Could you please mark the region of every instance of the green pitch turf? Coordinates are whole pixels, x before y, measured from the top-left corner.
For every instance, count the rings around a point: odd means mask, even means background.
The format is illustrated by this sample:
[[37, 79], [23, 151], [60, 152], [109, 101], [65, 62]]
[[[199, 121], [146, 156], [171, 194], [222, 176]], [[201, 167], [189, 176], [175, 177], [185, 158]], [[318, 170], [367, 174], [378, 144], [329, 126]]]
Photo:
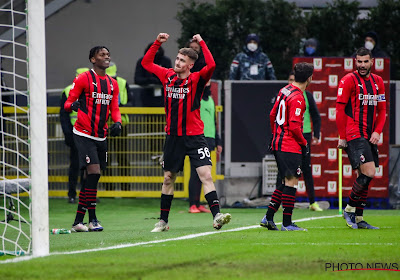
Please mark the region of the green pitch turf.
[[[370, 223], [381, 228], [380, 230], [352, 230], [346, 227], [343, 217], [328, 218], [297, 222], [301, 226], [307, 228], [309, 232], [273, 232], [257, 226], [267, 209], [221, 209], [232, 214], [232, 222], [216, 232], [212, 227], [212, 215], [207, 213], [187, 214], [188, 202], [176, 199], [173, 201], [169, 224], [171, 231], [159, 233], [150, 233], [159, 215], [159, 199], [120, 199], [102, 198], [97, 207], [97, 216], [104, 228], [103, 232], [76, 233], [63, 235], [50, 235], [50, 256], [13, 263], [4, 263], [9, 257], [0, 257], [0, 279], [253, 279], [400, 279], [400, 271], [377, 270], [333, 271], [332, 266], [339, 266], [343, 269], [366, 267], [400, 269], [400, 210], [365, 210], [365, 219]], [[75, 215], [76, 205], [67, 204], [65, 199], [50, 199], [50, 228], [70, 228]], [[315, 217], [335, 216], [339, 213], [336, 209], [322, 212], [294, 209], [294, 220]], [[277, 212], [275, 222], [281, 222], [282, 212]], [[100, 251], [84, 252], [81, 251], [104, 248]], [[120, 245], [124, 248], [109, 248]], [[243, 227], [249, 227], [244, 229], [232, 231]]]

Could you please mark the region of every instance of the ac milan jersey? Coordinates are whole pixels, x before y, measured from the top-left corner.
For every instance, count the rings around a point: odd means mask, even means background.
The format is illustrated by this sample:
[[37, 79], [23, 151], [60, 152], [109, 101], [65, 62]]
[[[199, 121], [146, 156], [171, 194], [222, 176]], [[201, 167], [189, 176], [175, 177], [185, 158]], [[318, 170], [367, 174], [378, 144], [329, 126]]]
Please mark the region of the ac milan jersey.
[[104, 140], [107, 135], [107, 131], [108, 127], [107, 122], [110, 111], [113, 122], [121, 122], [121, 116], [118, 105], [118, 99], [119, 89], [116, 80], [107, 75], [102, 77], [97, 75], [93, 69], [80, 74], [75, 79], [67, 100], [64, 105], [66, 111], [71, 112], [71, 106], [74, 101], [79, 100], [80, 104], [76, 121], [74, 127], [74, 133], [83, 136], [98, 140]]
[[302, 134], [303, 118], [306, 107], [303, 92], [297, 87], [290, 84], [281, 89], [278, 95], [274, 105], [270, 113], [270, 122], [273, 135], [272, 145], [272, 149], [276, 151], [288, 152], [301, 154], [301, 145], [305, 145], [308, 143]]
[[345, 104], [345, 109], [344, 111], [346, 116], [344, 123], [338, 123], [340, 137], [349, 141], [362, 137], [369, 140], [374, 131], [380, 133], [382, 130], [384, 122], [377, 122], [377, 113], [386, 114], [386, 105], [384, 84], [382, 78], [379, 76], [371, 73], [369, 78], [361, 77], [357, 71], [348, 74], [341, 79], [338, 90], [337, 99], [337, 103]]
[[155, 74], [160, 80], [163, 86], [164, 102], [166, 117], [166, 123], [165, 130], [168, 135], [175, 135], [179, 136], [190, 135], [199, 135], [203, 134], [204, 125], [200, 117], [200, 103], [205, 86], [212, 74], [215, 68], [215, 62], [209, 50], [204, 41], [200, 41], [206, 64], [199, 72], [191, 73], [186, 79], [180, 79], [172, 68], [167, 69], [153, 63], [155, 55], [161, 44], [157, 39], [145, 55], [142, 61], [143, 67], [148, 71]]

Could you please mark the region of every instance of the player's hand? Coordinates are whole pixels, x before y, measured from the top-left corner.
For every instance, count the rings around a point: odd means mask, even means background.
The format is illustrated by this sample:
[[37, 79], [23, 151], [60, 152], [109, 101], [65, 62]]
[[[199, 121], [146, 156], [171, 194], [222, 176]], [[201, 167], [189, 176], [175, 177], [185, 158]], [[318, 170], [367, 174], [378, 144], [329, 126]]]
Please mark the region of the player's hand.
[[317, 145], [319, 141], [319, 139], [315, 137], [312, 137], [311, 145], [312, 144], [313, 145]]
[[169, 34], [165, 33], [159, 33], [157, 37], [157, 40], [161, 43], [163, 43], [167, 41], [169, 37]]
[[308, 144], [304, 145], [306, 146], [301, 146], [302, 152], [303, 157], [308, 156], [310, 153], [310, 149]]
[[274, 137], [273, 134], [271, 134], [270, 139], [268, 146], [268, 150], [272, 152], [273, 148], [273, 147], [272, 144], [273, 146], [272, 142]]
[[339, 149], [343, 149], [347, 148], [347, 140], [343, 139], [339, 139], [337, 148]]
[[119, 136], [121, 134], [122, 126], [120, 122], [117, 122], [112, 125], [111, 126], [109, 129], [109, 135], [114, 137], [115, 136]]
[[371, 143], [376, 145], [376, 143], [377, 145], [380, 139], [380, 134], [376, 132], [373, 132], [369, 141]]
[[71, 110], [75, 111], [76, 113], [80, 107], [80, 102], [78, 101], [76, 101], [72, 103], [71, 106]]
[[197, 42], [198, 43], [199, 43], [203, 40], [201, 36], [199, 35], [201, 34], [197, 34], [193, 36], [193, 41]]
[[218, 155], [222, 153], [223, 148], [220, 144], [219, 146], [218, 144], [217, 149], [216, 151]]

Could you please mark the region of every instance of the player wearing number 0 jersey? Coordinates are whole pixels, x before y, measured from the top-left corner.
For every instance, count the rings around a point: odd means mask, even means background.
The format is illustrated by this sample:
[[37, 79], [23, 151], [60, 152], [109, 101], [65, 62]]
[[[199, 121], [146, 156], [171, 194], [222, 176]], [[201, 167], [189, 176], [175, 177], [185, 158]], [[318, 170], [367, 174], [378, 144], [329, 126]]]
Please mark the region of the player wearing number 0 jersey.
[[286, 86], [280, 90], [274, 105], [270, 113], [270, 124], [273, 135], [270, 146], [274, 154], [277, 164], [279, 172], [284, 179], [284, 184], [278, 185], [272, 196], [267, 212], [259, 224], [271, 230], [278, 230], [273, 220], [274, 215], [282, 203], [283, 213], [282, 231], [306, 231], [306, 229], [301, 228], [292, 222], [292, 216], [295, 200], [296, 189], [298, 182], [298, 178], [301, 174], [302, 157], [308, 152], [307, 142], [303, 135], [303, 118], [306, 107], [305, 101], [303, 93], [312, 80], [313, 68], [312, 64], [302, 62], [296, 64], [294, 68], [295, 82]]
[[219, 201], [211, 175], [211, 162], [210, 153], [203, 132], [204, 126], [200, 116], [200, 103], [203, 91], [215, 68], [215, 63], [210, 51], [199, 34], [193, 35], [193, 41], [199, 43], [203, 52], [206, 64], [199, 72], [190, 73], [198, 56], [197, 52], [189, 47], [180, 49], [175, 60], [175, 67], [168, 69], [153, 63], [155, 55], [161, 44], [167, 41], [170, 36], [166, 33], [160, 33], [156, 40], [146, 53], [142, 61], [142, 66], [148, 71], [155, 74], [159, 78], [163, 85], [164, 100], [166, 117], [166, 123], [165, 130], [167, 134], [164, 146], [163, 164], [164, 172], [164, 180], [162, 188], [160, 221], [155, 226], [152, 232], [159, 232], [169, 230], [168, 219], [174, 192], [174, 184], [177, 172], [183, 169], [184, 160], [186, 155], [190, 157], [191, 164], [195, 167], [204, 188], [204, 193], [214, 219], [213, 226], [217, 230], [230, 221], [231, 217], [229, 213], [224, 214], [220, 213]]
[[278, 95], [270, 114], [270, 123], [273, 134], [272, 147], [271, 145], [272, 150], [277, 151], [287, 152], [301, 154], [302, 152], [301, 146], [305, 146], [307, 142], [302, 133], [303, 118], [306, 107], [303, 92], [297, 87], [292, 84], [290, 84], [281, 89]]

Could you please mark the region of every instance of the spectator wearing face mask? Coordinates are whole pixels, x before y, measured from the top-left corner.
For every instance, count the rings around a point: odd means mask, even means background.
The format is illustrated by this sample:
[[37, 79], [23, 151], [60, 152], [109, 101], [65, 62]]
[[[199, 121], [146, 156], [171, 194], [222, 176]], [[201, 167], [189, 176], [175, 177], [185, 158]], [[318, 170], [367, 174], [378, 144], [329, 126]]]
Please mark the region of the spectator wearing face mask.
[[230, 69], [229, 80], [276, 80], [275, 72], [272, 64], [269, 58], [266, 53], [262, 52], [262, 49], [259, 44], [260, 40], [257, 34], [252, 33], [247, 36], [245, 43], [247, 44], [243, 47], [243, 51], [236, 55], [231, 65]]
[[[389, 57], [387, 53], [380, 48], [380, 45], [379, 38], [376, 32], [372, 31], [368, 31], [370, 32], [365, 33], [364, 38], [364, 47], [371, 51], [373, 59], [374, 58], [376, 58]], [[357, 56], [356, 55], [354, 52], [353, 57]]]
[[303, 55], [306, 57], [314, 57], [319, 56], [318, 50], [318, 46], [319, 44], [317, 39], [313, 38], [308, 38], [304, 43], [303, 51]]

